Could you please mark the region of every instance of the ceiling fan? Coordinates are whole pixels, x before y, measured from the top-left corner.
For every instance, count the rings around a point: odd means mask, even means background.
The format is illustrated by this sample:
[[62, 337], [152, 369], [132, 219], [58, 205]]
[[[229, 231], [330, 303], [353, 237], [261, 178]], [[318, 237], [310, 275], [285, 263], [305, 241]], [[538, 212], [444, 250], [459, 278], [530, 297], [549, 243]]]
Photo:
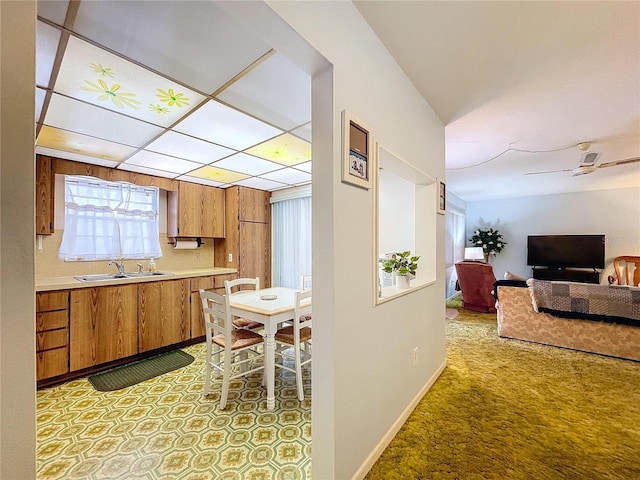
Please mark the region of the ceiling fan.
[[533, 175], [566, 172], [572, 172], [572, 176], [577, 176], [592, 173], [598, 169], [628, 164], [638, 162], [640, 162], [640, 157], [636, 157], [598, 164], [597, 166], [597, 161], [600, 156], [600, 153], [594, 152], [588, 152], [591, 145], [590, 141], [578, 144], [579, 150], [583, 152], [579, 164], [576, 168], [546, 171], [525, 173], [525, 175]]

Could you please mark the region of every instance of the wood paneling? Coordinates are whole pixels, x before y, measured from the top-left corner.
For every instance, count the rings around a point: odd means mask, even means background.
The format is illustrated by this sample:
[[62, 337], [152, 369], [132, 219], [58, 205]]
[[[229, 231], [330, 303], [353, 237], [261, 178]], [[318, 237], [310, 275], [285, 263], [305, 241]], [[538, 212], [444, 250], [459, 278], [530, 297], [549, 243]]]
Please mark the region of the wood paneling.
[[190, 287], [188, 279], [143, 283], [139, 285], [140, 292], [139, 297], [139, 349], [142, 352], [187, 340], [190, 335], [190, 309], [189, 305]]
[[124, 285], [122, 286], [110, 286], [72, 290], [71, 294], [70, 327], [70, 367], [71, 371], [80, 369], [136, 354], [138, 344], [137, 323], [138, 285]]
[[36, 218], [36, 234], [45, 235], [53, 234], [54, 224], [54, 210], [53, 206], [54, 190], [54, 180], [55, 176], [52, 172], [52, 163], [50, 157], [42, 156], [36, 157], [36, 183], [35, 188], [36, 196], [35, 200]]

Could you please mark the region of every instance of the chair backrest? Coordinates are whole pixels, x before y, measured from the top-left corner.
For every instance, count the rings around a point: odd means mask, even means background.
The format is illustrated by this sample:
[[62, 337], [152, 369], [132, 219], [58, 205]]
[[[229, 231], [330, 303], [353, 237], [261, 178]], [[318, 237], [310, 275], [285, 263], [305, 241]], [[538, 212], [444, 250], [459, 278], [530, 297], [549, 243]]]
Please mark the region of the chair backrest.
[[312, 287], [312, 276], [310, 275], [302, 275], [300, 279], [300, 287], [299, 285], [300, 290], [304, 290], [311, 289]]
[[[238, 292], [238, 291], [250, 289], [260, 290], [260, 276], [255, 278], [240, 278], [233, 280], [225, 280], [225, 285], [226, 295], [230, 296], [231, 295]], [[243, 287], [251, 286], [253, 288], [243, 288]], [[239, 287], [235, 291], [233, 290], [235, 287]]]
[[496, 280], [493, 270], [490, 264], [482, 262], [470, 261], [463, 261], [455, 264], [456, 270], [465, 308], [476, 309], [472, 307], [482, 308], [486, 307], [487, 311], [495, 311], [495, 299], [492, 294], [493, 286]]
[[614, 259], [614, 264], [615, 276], [609, 279], [609, 283], [616, 283], [619, 285], [625, 285], [640, 286], [640, 256], [619, 256]]
[[206, 328], [206, 339], [209, 344], [213, 335], [223, 334], [227, 338], [231, 338], [231, 332], [233, 328], [233, 323], [227, 319], [231, 318], [228, 296], [220, 295], [216, 293], [199, 289]]
[[299, 340], [299, 331], [303, 328], [312, 326], [312, 303], [311, 305], [312, 294], [312, 290], [305, 290], [295, 293], [294, 308], [294, 331], [298, 336], [298, 342]]

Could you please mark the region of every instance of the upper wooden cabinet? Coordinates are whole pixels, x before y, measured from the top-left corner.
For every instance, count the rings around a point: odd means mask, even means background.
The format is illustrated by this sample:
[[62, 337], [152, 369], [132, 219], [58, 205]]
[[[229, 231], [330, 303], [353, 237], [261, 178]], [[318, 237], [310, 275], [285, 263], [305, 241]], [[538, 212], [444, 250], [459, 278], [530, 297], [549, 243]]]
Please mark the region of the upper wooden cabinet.
[[270, 201], [270, 192], [241, 187], [235, 187], [237, 194], [239, 207], [238, 216], [238, 220], [242, 221], [264, 223], [270, 223], [271, 214]]
[[49, 235], [53, 233], [54, 227], [54, 210], [53, 205], [55, 176], [52, 169], [52, 161], [50, 157], [42, 156], [38, 155], [36, 159], [36, 182], [35, 186], [36, 196], [35, 200], [36, 206], [36, 234], [41, 235]]
[[218, 188], [187, 182], [179, 182], [178, 192], [168, 192], [167, 213], [167, 236], [172, 237], [190, 237], [221, 238], [225, 237], [225, 191]]

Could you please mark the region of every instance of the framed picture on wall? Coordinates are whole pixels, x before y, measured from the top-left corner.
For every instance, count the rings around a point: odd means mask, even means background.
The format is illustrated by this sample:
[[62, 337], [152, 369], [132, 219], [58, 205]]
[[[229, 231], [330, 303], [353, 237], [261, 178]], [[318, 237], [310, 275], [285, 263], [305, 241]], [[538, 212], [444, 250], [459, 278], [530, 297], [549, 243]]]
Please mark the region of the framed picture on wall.
[[438, 179], [437, 184], [437, 213], [444, 215], [446, 212], [446, 184], [444, 180]]
[[355, 117], [345, 110], [342, 113], [343, 134], [342, 139], [343, 150], [342, 169], [342, 182], [354, 185], [368, 190], [371, 186], [373, 143], [370, 130], [365, 123]]

